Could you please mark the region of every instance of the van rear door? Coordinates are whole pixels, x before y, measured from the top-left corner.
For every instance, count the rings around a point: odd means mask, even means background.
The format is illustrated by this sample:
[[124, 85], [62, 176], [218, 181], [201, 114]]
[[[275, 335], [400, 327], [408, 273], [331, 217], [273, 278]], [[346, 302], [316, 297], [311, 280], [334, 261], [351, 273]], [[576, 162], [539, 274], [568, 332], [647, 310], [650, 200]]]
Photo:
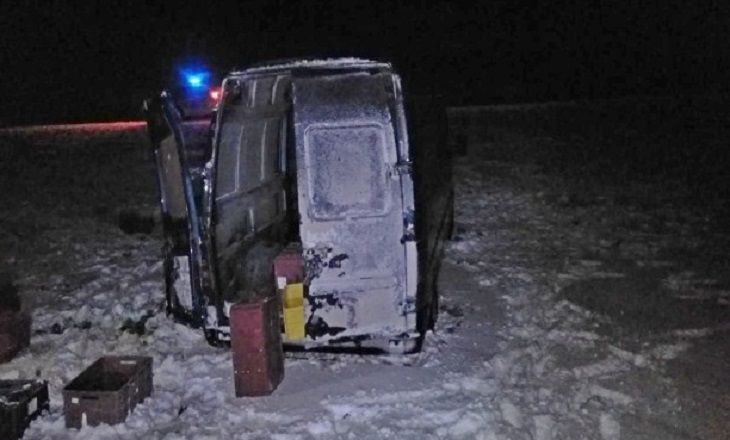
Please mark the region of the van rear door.
[[406, 260], [415, 261], [415, 255], [407, 256], [408, 239], [405, 233], [404, 191], [411, 191], [405, 199], [412, 200], [412, 188], [401, 184], [395, 131], [391, 114], [394, 82], [390, 74], [351, 73], [326, 76], [294, 77], [293, 90], [300, 233], [309, 285], [305, 332], [310, 339], [323, 340], [362, 335], [400, 336], [414, 332], [415, 323], [408, 312], [414, 307], [407, 292], [416, 290], [407, 280], [415, 280], [415, 264], [409, 269]]
[[186, 138], [183, 133], [183, 121], [175, 103], [168, 94], [163, 93], [160, 97], [145, 103], [146, 114], [156, 168], [163, 223], [164, 245], [164, 262], [167, 311], [177, 319], [198, 327], [204, 322], [205, 316], [202, 293], [202, 260], [199, 217], [193, 180], [187, 155]]

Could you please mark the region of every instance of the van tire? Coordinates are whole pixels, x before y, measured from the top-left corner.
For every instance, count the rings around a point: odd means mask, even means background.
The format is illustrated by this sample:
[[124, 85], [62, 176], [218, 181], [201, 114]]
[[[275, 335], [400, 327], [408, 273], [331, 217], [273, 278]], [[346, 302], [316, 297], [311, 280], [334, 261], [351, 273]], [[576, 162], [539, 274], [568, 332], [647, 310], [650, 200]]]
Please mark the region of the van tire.
[[[449, 202], [449, 206], [447, 215], [446, 236], [445, 238], [449, 241], [453, 239], [455, 230], [455, 225], [454, 202], [454, 191], [452, 188]], [[442, 254], [441, 258], [444, 256]]]
[[435, 326], [438, 319], [439, 307], [439, 293], [438, 284], [440, 269], [440, 263], [435, 267], [436, 273], [433, 279], [432, 289], [432, 293], [431, 302], [429, 306], [429, 313], [428, 324], [426, 330], [431, 330], [435, 329]]

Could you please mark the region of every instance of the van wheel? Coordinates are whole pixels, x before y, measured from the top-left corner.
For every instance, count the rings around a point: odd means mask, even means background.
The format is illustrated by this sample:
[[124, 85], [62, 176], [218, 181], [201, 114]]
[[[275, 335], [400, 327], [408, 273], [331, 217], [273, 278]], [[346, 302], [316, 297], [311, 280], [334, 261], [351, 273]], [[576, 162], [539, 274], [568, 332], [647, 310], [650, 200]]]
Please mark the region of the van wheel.
[[454, 235], [455, 230], [454, 211], [454, 195], [452, 190], [452, 192], [447, 220], [446, 239], [448, 240], [452, 240]]
[[438, 284], [441, 266], [440, 262], [435, 266], [433, 278], [431, 286], [431, 301], [428, 307], [426, 325], [423, 331], [433, 330], [438, 319], [439, 305], [439, 293]]
[[[439, 296], [438, 289], [434, 285], [433, 297], [429, 309], [429, 317], [428, 321], [427, 330], [429, 329], [433, 330], [438, 319], [439, 305]], [[438, 279], [438, 277], [435, 278]], [[436, 282], [433, 283], [436, 284]]]

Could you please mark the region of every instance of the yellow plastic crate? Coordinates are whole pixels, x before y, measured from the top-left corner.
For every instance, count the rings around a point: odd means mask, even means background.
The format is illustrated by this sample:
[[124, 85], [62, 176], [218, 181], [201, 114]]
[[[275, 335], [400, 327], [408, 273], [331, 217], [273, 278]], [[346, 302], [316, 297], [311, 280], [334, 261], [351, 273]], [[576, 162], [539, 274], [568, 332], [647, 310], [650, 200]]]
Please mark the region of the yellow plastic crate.
[[304, 330], [303, 283], [287, 284], [284, 289], [283, 306], [284, 329], [286, 337], [290, 340], [299, 340], [303, 339], [305, 335]]

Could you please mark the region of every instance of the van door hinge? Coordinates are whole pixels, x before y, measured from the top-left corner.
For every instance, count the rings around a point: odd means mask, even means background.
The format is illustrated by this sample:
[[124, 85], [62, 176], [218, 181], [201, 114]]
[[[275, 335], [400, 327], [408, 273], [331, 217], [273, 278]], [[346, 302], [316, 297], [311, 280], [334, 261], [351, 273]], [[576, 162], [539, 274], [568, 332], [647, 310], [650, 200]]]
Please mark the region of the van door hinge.
[[402, 162], [397, 163], [394, 167], [394, 173], [398, 176], [411, 174], [412, 170], [412, 162], [408, 161], [404, 161]]

